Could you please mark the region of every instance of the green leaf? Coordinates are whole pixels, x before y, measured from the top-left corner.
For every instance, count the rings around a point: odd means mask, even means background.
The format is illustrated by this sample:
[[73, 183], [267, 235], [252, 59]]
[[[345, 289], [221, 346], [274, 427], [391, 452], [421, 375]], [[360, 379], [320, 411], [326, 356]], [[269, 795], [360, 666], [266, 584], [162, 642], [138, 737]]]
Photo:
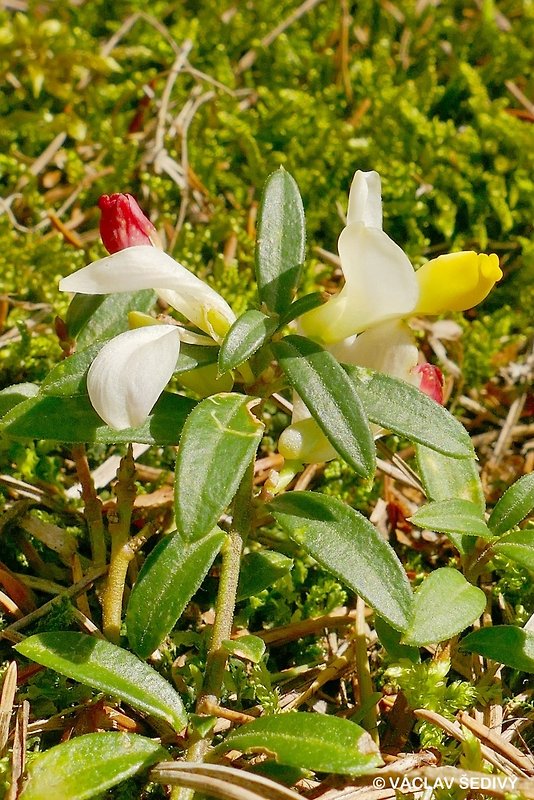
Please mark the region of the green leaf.
[[75, 295], [69, 306], [67, 313], [66, 320], [69, 335], [77, 340], [78, 348], [82, 349], [98, 341], [108, 339], [128, 330], [128, 312], [135, 310], [147, 313], [153, 306], [157, 298], [155, 292], [151, 290], [142, 290], [134, 292], [123, 292], [107, 295]]
[[416, 453], [419, 470], [425, 491], [430, 500], [438, 501], [453, 498], [468, 500], [474, 504], [483, 515], [485, 508], [485, 500], [475, 458], [458, 459], [439, 453], [420, 444], [416, 444]]
[[265, 643], [260, 637], [252, 635], [245, 635], [233, 640], [223, 640], [222, 645], [227, 652], [234, 655], [254, 663], [259, 663], [265, 652]]
[[28, 658], [65, 676], [125, 701], [133, 707], [149, 715], [166, 721], [179, 732], [187, 723], [187, 716], [180, 697], [168, 682], [156, 671], [129, 652], [111, 643], [82, 633], [54, 631], [31, 636], [14, 647], [18, 652]]
[[489, 526], [495, 534], [502, 534], [519, 524], [531, 511], [534, 507], [534, 472], [522, 477], [511, 486], [503, 495], [495, 506], [488, 521]]
[[392, 628], [380, 615], [375, 615], [374, 619], [375, 629], [380, 643], [393, 661], [398, 661], [402, 659], [407, 659], [413, 663], [420, 663], [420, 657], [419, 648], [406, 645], [400, 643], [402, 635], [402, 633]]
[[[415, 447], [419, 471], [428, 499], [438, 501], [451, 498], [468, 500], [475, 504], [483, 515], [485, 508], [485, 498], [477, 467], [475, 458], [458, 459], [439, 453], [417, 443]], [[470, 553], [476, 547], [476, 540], [472, 537], [449, 533], [448, 536], [461, 554]]]
[[264, 187], [259, 214], [255, 258], [256, 275], [260, 299], [269, 310], [282, 314], [290, 305], [299, 282], [302, 265], [305, 253], [305, 222], [303, 206], [297, 184], [289, 173], [281, 168], [269, 176]]
[[22, 383], [9, 386], [0, 391], [0, 418], [13, 408], [24, 401], [34, 397], [38, 394], [39, 388], [36, 384], [28, 383]]
[[188, 372], [195, 369], [217, 363], [219, 350], [216, 346], [194, 345], [182, 341], [180, 348], [180, 352], [175, 370], [175, 374], [180, 374], [184, 372]]
[[23, 800], [49, 800], [56, 797], [65, 800], [85, 800], [103, 792], [169, 756], [168, 752], [158, 743], [144, 737], [131, 733], [98, 732], [83, 735], [57, 745], [34, 757], [30, 762], [24, 787], [19, 797]]
[[473, 457], [473, 447], [469, 435], [464, 427], [443, 407], [414, 386], [393, 377], [358, 366], [345, 365], [345, 369], [355, 387], [369, 419], [385, 428], [442, 453], [459, 458]]
[[280, 578], [287, 574], [292, 568], [294, 560], [274, 551], [254, 551], [244, 555], [241, 562], [241, 567], [237, 592], [237, 600], [240, 601], [252, 596], [256, 595], [264, 589], [270, 587]]
[[262, 436], [263, 425], [250, 411], [257, 401], [249, 397], [236, 394], [218, 394], [204, 400], [198, 404], [185, 423], [176, 464], [176, 477], [175, 488], [177, 528], [185, 539], [192, 540], [201, 538], [214, 528], [222, 514], [232, 500], [247, 468], [252, 461]]
[[427, 576], [415, 593], [415, 604], [413, 620], [408, 630], [401, 640], [402, 644], [422, 646], [428, 644], [442, 642], [457, 634], [473, 623], [483, 613], [486, 603], [486, 598], [483, 591], [469, 583], [458, 570], [451, 568], [439, 568]]
[[324, 300], [324, 296], [322, 292], [314, 292], [303, 296], [292, 303], [287, 310], [282, 316], [280, 320], [279, 327], [283, 327], [293, 320], [301, 316], [305, 313], [323, 304]]
[[222, 744], [213, 751], [217, 754], [234, 748], [245, 752], [266, 752], [273, 755], [277, 762], [290, 766], [308, 769], [318, 772], [325, 772], [355, 776], [365, 774], [383, 763], [378, 749], [367, 732], [353, 722], [337, 717], [300, 712], [263, 717], [242, 726], [228, 736]]
[[499, 625], [490, 627], [485, 627], [468, 634], [460, 643], [460, 649], [475, 653], [498, 662], [514, 669], [529, 673], [534, 673], [534, 632], [511, 625]]
[[395, 552], [367, 519], [338, 499], [321, 494], [306, 492], [289, 492], [273, 500], [268, 507], [282, 528], [323, 566], [358, 594], [396, 629], [406, 630], [410, 624], [413, 611], [413, 599], [410, 585], [403, 568]]
[[68, 397], [40, 395], [19, 404], [4, 416], [0, 422], [0, 432], [14, 439], [44, 439], [69, 443], [81, 442], [90, 443], [126, 443], [133, 442], [149, 444], [178, 444], [182, 428], [188, 415], [195, 406], [195, 402], [188, 398], [165, 391], [160, 397], [147, 420], [141, 426], [118, 431], [105, 425], [93, 408], [87, 395], [72, 396]]
[[252, 356], [272, 334], [278, 326], [278, 320], [267, 316], [256, 310], [248, 310], [232, 324], [221, 346], [219, 354], [219, 372], [222, 374], [238, 366]]
[[41, 385], [41, 394], [53, 396], [61, 396], [65, 397], [87, 393], [86, 386], [86, 377], [88, 369], [105, 342], [98, 342], [65, 359], [52, 369]]
[[174, 626], [190, 600], [199, 588], [223, 543], [226, 534], [216, 528], [199, 542], [187, 543], [176, 533], [165, 537], [151, 552], [142, 567], [130, 596], [126, 616], [126, 626], [131, 647], [141, 658], [147, 658], [161, 643]]
[[507, 534], [497, 541], [492, 547], [493, 552], [503, 556], [517, 563], [534, 574], [534, 530], [525, 530], [527, 531], [514, 532]]
[[408, 519], [419, 527], [447, 533], [452, 532], [485, 538], [492, 538], [493, 534], [486, 525], [477, 506], [469, 500], [451, 498], [446, 500], [431, 502], [421, 508]]
[[335, 449], [359, 475], [369, 478], [374, 474], [376, 460], [374, 443], [365, 411], [353, 383], [333, 356], [318, 345], [303, 337], [291, 335], [272, 345], [272, 349], [289, 381], [304, 401], [308, 409]]

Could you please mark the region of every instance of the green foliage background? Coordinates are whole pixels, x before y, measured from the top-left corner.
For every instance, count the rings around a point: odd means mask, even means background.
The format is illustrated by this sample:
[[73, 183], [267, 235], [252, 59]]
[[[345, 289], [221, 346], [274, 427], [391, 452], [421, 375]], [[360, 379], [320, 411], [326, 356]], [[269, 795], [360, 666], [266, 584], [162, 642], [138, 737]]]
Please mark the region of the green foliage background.
[[[260, 40], [296, 8], [295, 0], [273, 3], [157, 2], [144, 16], [142, 2], [30, 3], [28, 13], [5, 11], [0, 15], [0, 76], [1, 80], [0, 183], [3, 200], [0, 212], [0, 266], [5, 290], [19, 300], [63, 306], [56, 293], [56, 279], [103, 253], [95, 234], [98, 195], [122, 190], [135, 194], [157, 225], [172, 233], [183, 195], [182, 189], [154, 163], [154, 137], [159, 100], [179, 46], [191, 39], [190, 64], [208, 77], [182, 72], [173, 86], [165, 128], [191, 98], [201, 101], [187, 131], [188, 161], [195, 178], [205, 189], [193, 190], [186, 221], [173, 248], [174, 255], [199, 274], [208, 275], [239, 311], [246, 305], [254, 242], [246, 223], [267, 174], [283, 163], [299, 182], [307, 213], [311, 275], [314, 271], [313, 246], [335, 250], [349, 184], [355, 168], [379, 170], [383, 180], [386, 229], [418, 265], [432, 255], [452, 249], [495, 250], [501, 257], [508, 278], [492, 297], [490, 310], [512, 300], [526, 311], [531, 305], [534, 252], [527, 235], [532, 213], [532, 118], [510, 89], [512, 84], [528, 95], [525, 75], [529, 75], [534, 10], [528, 1], [439, 3], [320, 2], [265, 48]], [[59, 211], [63, 222], [75, 221], [85, 249], [69, 246], [51, 226], [46, 214]], [[67, 134], [55, 157], [36, 175], [33, 165], [56, 135]], [[39, 377], [40, 345], [35, 340], [23, 357], [31, 377]], [[183, 139], [178, 129], [164, 140], [168, 155], [180, 162]], [[232, 233], [237, 237], [236, 258], [225, 264], [222, 251]], [[14, 355], [2, 357], [10, 380], [22, 379]], [[239, 73], [239, 59], [253, 47], [258, 55], [251, 67]], [[106, 55], [102, 50], [127, 19], [132, 23]], [[23, 321], [24, 315], [15, 308], [9, 322]]]

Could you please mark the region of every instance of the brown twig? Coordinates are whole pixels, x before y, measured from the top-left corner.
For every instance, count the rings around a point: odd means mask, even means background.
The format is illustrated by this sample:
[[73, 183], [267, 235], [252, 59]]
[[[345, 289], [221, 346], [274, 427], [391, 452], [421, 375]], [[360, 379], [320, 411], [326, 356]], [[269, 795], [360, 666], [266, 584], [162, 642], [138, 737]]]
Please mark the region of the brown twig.
[[106, 562], [106, 550], [104, 534], [104, 526], [102, 512], [102, 504], [96, 493], [88, 463], [85, 445], [77, 444], [72, 447], [72, 453], [81, 487], [85, 510], [85, 516], [91, 544], [92, 557], [95, 567], [103, 566]]

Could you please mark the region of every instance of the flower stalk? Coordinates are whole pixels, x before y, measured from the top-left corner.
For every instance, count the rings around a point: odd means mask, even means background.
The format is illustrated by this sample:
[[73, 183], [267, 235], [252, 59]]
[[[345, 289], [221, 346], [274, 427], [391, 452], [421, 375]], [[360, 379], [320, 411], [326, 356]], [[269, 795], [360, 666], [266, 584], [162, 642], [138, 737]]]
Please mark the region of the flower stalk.
[[[222, 560], [214, 623], [210, 645], [208, 652], [203, 688], [197, 700], [196, 710], [198, 714], [209, 713], [208, 708], [219, 701], [227, 659], [227, 654], [222, 647], [222, 642], [231, 637], [239, 576], [242, 551], [250, 531], [252, 519], [252, 509], [251, 504], [254, 468], [255, 464], [251, 463], [244, 475], [234, 500], [232, 526], [222, 552]], [[209, 739], [201, 739], [193, 744], [187, 751], [186, 761], [203, 761], [210, 746]], [[172, 795], [173, 800], [188, 800], [192, 795], [190, 790], [183, 789]]]
[[119, 644], [122, 618], [122, 606], [126, 577], [129, 563], [133, 556], [133, 550], [129, 547], [131, 518], [136, 493], [134, 480], [135, 474], [135, 464], [131, 445], [129, 445], [127, 453], [121, 460], [117, 476], [118, 480], [114, 490], [117, 498], [117, 506], [112, 515], [108, 516], [108, 524], [111, 537], [111, 556], [107, 582], [103, 595], [103, 632], [107, 639], [115, 644]]

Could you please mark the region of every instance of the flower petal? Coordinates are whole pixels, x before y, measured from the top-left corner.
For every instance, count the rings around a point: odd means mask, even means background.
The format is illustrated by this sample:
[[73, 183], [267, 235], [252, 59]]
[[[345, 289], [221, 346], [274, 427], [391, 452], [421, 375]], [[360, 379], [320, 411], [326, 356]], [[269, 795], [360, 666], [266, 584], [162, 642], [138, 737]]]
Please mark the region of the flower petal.
[[382, 229], [382, 215], [381, 182], [379, 174], [375, 171], [363, 172], [359, 170], [355, 173], [350, 189], [347, 216], [347, 224], [362, 223], [368, 227]]
[[122, 250], [96, 262], [61, 280], [59, 286], [60, 290], [84, 294], [103, 294], [150, 289], [154, 289], [171, 305], [196, 325], [217, 340], [221, 340], [228, 329], [235, 319], [235, 315], [224, 299], [214, 290], [187, 269], [158, 248], [147, 246], [134, 246]]
[[407, 325], [400, 320], [391, 320], [375, 326], [365, 331], [356, 337], [351, 337], [328, 348], [331, 353], [342, 363], [352, 364], [370, 368], [419, 386], [421, 376], [416, 376], [413, 371], [418, 362], [418, 349], [413, 336]]
[[142, 327], [122, 333], [107, 343], [98, 354], [90, 367], [87, 378], [88, 393], [93, 406], [101, 418], [111, 427], [119, 430], [140, 425], [144, 422], [174, 372], [180, 349], [180, 330], [174, 325], [156, 325]]
[[447, 311], [462, 311], [473, 307], [482, 301], [489, 294], [495, 283], [501, 279], [503, 274], [499, 266], [497, 254], [485, 255], [470, 251], [439, 256], [423, 265], [416, 273], [416, 278], [420, 291], [419, 298], [415, 311], [422, 314], [437, 314]]
[[345, 277], [345, 284], [339, 293], [323, 305], [303, 315], [299, 321], [303, 333], [309, 337], [327, 344], [339, 341], [389, 319], [405, 316], [413, 311], [418, 299], [418, 287], [413, 268], [405, 253], [383, 231], [356, 223], [348, 226], [341, 233], [338, 244], [342, 267]]

